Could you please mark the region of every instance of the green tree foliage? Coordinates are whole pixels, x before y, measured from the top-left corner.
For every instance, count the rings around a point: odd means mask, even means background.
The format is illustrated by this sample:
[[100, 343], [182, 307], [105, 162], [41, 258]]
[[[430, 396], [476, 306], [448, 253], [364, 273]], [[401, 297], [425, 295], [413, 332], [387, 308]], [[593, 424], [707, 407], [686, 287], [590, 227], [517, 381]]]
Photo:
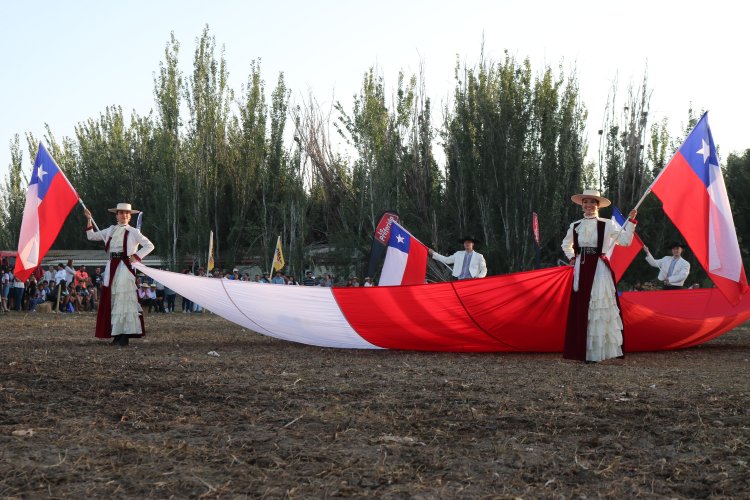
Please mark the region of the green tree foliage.
[[[477, 66], [456, 65], [453, 95], [442, 111], [441, 127], [435, 127], [434, 107], [428, 97], [422, 70], [413, 75], [400, 72], [391, 85], [375, 66], [366, 71], [350, 106], [338, 102], [324, 111], [312, 95], [293, 106], [283, 72], [268, 89], [258, 60], [250, 62], [245, 83], [237, 93], [228, 85], [229, 69], [207, 25], [195, 42], [190, 71], [180, 71], [181, 45], [171, 33], [154, 78], [154, 109], [144, 115], [113, 105], [75, 127], [75, 135], [57, 140], [48, 126], [41, 138], [103, 227], [110, 223], [106, 209], [123, 200], [144, 211], [144, 230], [173, 268], [206, 261], [209, 230], [213, 231], [217, 261], [226, 267], [244, 263], [268, 266], [277, 238], [281, 234], [289, 272], [299, 275], [322, 261], [340, 274], [364, 271], [372, 233], [382, 211], [397, 209], [405, 225], [422, 241], [444, 254], [455, 250], [457, 237], [471, 233], [482, 239], [491, 274], [528, 269], [532, 266], [531, 216], [539, 213], [544, 261], [552, 265], [561, 254], [559, 246], [566, 227], [581, 214], [569, 196], [584, 187], [601, 187], [623, 211], [630, 209], [668, 160], [682, 139], [670, 137], [667, 122], [648, 123], [650, 94], [645, 76], [637, 90], [630, 87], [624, 107], [617, 104], [613, 90], [601, 134], [599, 163], [586, 163], [585, 123], [587, 116], [574, 71], [550, 67], [534, 73], [530, 60], [518, 60], [506, 53], [499, 61], [481, 57]], [[23, 177], [23, 148], [17, 135], [11, 142], [11, 169], [0, 187], [0, 246], [16, 248], [28, 180]], [[750, 150], [743, 155], [729, 155], [727, 179], [741, 241], [748, 241], [748, 201]], [[659, 200], [650, 195], [641, 208], [639, 233], [656, 252], [679, 234], [662, 213]], [[76, 208], [56, 241], [57, 248], [98, 247], [81, 236], [82, 216]], [[625, 277], [630, 281], [652, 277], [652, 271], [640, 258]], [[26, 146], [33, 160], [40, 139], [27, 133]], [[443, 269], [431, 266], [429, 276], [440, 277]], [[686, 130], [698, 119], [690, 110]]]
[[727, 190], [732, 201], [732, 210], [738, 238], [746, 270], [750, 269], [750, 249], [748, 245], [750, 241], [750, 149], [746, 149], [743, 154], [730, 154], [727, 159], [727, 166], [725, 170], [725, 175]]
[[530, 233], [532, 213], [538, 212], [541, 228], [556, 228], [542, 233], [545, 259], [559, 254], [560, 230], [573, 220], [574, 212], [568, 197], [581, 188], [584, 171], [585, 142], [583, 136], [586, 112], [579, 98], [575, 75], [567, 76], [548, 67], [538, 76], [532, 74], [530, 60], [518, 61], [506, 53], [505, 60], [498, 62], [482, 60], [477, 68], [457, 67], [453, 107], [447, 110], [443, 134], [447, 164], [446, 204], [449, 208], [443, 226], [450, 241], [463, 234], [474, 233], [484, 241], [489, 266], [495, 273], [530, 268], [532, 255]]

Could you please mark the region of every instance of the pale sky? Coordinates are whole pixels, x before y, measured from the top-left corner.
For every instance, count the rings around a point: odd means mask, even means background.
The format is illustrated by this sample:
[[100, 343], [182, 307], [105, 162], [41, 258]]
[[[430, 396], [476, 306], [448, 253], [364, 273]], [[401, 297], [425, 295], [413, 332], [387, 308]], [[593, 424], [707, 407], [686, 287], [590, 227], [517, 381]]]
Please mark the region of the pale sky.
[[652, 1], [477, 1], [471, 0], [287, 1], [265, 2], [237, 1], [45, 1], [27, 2], [3, 0], [0, 4], [0, 44], [2, 71], [0, 82], [0, 174], [4, 180], [10, 159], [8, 144], [14, 133], [24, 134], [28, 130], [41, 137], [44, 123], [49, 123], [58, 140], [73, 133], [77, 122], [98, 117], [107, 105], [118, 105], [143, 115], [153, 108], [153, 78], [172, 30], [181, 44], [181, 67], [189, 73], [196, 38], [207, 23], [219, 46], [224, 45], [231, 85], [238, 93], [248, 74], [250, 61], [261, 57], [263, 76], [270, 94], [280, 70], [284, 72], [295, 101], [312, 92], [325, 107], [336, 99], [347, 105], [360, 86], [364, 71], [376, 64], [391, 90], [399, 69], [416, 73], [422, 60], [436, 123], [454, 87], [453, 72], [457, 57], [473, 65], [478, 61], [483, 37], [486, 57], [501, 59], [505, 49], [520, 59], [528, 56], [537, 72], [547, 63], [577, 70], [583, 99], [589, 111], [589, 158], [597, 158], [597, 136], [611, 84], [617, 77], [622, 97], [629, 81], [639, 83], [648, 65], [652, 120], [668, 117], [672, 134], [680, 132], [690, 106], [708, 109], [713, 133], [724, 160], [729, 152], [750, 148], [750, 114], [747, 22], [750, 10], [744, 2]]

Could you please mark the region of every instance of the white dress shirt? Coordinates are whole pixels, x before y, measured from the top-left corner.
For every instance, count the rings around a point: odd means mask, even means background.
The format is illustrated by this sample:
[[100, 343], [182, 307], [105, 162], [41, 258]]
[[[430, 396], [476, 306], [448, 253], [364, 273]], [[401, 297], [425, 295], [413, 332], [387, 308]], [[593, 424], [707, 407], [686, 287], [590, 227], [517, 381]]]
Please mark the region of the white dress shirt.
[[[667, 256], [660, 259], [655, 259], [650, 254], [646, 254], [646, 260], [651, 266], [659, 269], [658, 281], [666, 282], [672, 286], [683, 286], [688, 276], [690, 269], [690, 263], [681, 257]], [[670, 276], [669, 269], [674, 260], [675, 263]]]
[[[437, 252], [433, 252], [432, 258], [446, 264], [453, 264], [452, 273], [453, 277], [458, 278], [461, 274], [463, 267], [464, 259], [467, 254], [467, 251], [457, 251], [452, 255], [447, 257], [439, 254]], [[468, 271], [472, 278], [484, 278], [487, 274], [487, 269], [486, 262], [482, 254], [474, 251], [471, 254], [471, 258]]]

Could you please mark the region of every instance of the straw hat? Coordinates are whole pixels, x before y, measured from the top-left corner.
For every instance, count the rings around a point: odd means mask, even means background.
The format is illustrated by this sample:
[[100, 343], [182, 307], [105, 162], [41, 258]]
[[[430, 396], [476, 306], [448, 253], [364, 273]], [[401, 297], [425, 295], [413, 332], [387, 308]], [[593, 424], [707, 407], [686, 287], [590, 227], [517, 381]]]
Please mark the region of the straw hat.
[[592, 198], [598, 200], [599, 204], [599, 208], [607, 207], [607, 206], [611, 205], [611, 201], [605, 197], [601, 196], [600, 191], [596, 190], [589, 189], [585, 189], [582, 193], [571, 196], [571, 200], [578, 205], [582, 205], [582, 200], [586, 198]]
[[109, 212], [116, 213], [119, 211], [125, 211], [134, 214], [140, 213], [140, 211], [131, 209], [131, 204], [127, 203], [118, 203], [116, 207], [117, 208], [112, 208], [108, 209]]

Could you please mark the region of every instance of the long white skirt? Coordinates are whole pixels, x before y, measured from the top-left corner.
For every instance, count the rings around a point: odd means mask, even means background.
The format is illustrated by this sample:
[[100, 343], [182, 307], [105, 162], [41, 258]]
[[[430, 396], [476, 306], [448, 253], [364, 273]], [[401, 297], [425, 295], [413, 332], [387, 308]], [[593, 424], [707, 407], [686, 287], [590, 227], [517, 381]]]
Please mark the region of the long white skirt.
[[601, 361], [622, 356], [623, 326], [616, 300], [616, 291], [611, 272], [607, 267], [605, 263], [600, 260], [597, 265], [592, 287], [591, 297], [589, 305], [587, 339], [587, 347], [586, 360], [591, 361]]
[[141, 307], [137, 299], [137, 289], [134, 276], [123, 262], [119, 262], [112, 283], [110, 283], [111, 291], [111, 312], [112, 336], [121, 335], [136, 335], [143, 334], [139, 317], [142, 311]]

